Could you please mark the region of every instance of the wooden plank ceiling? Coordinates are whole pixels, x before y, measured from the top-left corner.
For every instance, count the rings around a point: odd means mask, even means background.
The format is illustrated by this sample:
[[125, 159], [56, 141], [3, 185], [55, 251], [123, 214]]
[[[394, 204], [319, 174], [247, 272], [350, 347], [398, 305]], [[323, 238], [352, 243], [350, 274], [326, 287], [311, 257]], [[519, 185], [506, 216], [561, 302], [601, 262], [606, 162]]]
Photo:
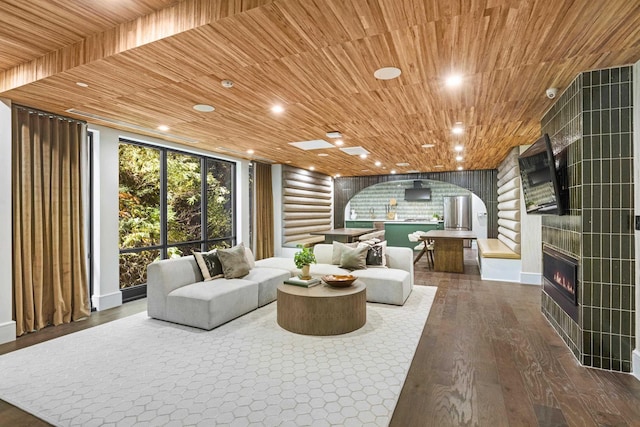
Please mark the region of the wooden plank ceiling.
[[[83, 0], [2, 0], [0, 4], [0, 96], [14, 102], [108, 126], [158, 137], [161, 123], [170, 127], [164, 139], [238, 157], [262, 159], [344, 176], [453, 170], [459, 165], [469, 170], [496, 168], [512, 147], [531, 143], [540, 133], [539, 119], [553, 103], [544, 93], [549, 86], [563, 90], [581, 71], [630, 64], [640, 59], [640, 2], [625, 0], [275, 0], [182, 0], [120, 0], [112, 3]], [[306, 151], [290, 146], [291, 142], [326, 139], [326, 131], [341, 131], [345, 147], [362, 147], [370, 153], [365, 160], [334, 148]], [[391, 65], [402, 69], [401, 77], [393, 80], [376, 80], [374, 70]], [[454, 72], [464, 77], [460, 88], [445, 87], [445, 78]], [[215, 106], [215, 112], [204, 113], [193, 110], [195, 103]], [[463, 123], [464, 133], [458, 137], [450, 132], [456, 122]], [[455, 161], [455, 144], [463, 145], [462, 162]], [[279, 115], [270, 110], [275, 103], [286, 109]], [[230, 90], [221, 86], [223, 78], [235, 83]]]

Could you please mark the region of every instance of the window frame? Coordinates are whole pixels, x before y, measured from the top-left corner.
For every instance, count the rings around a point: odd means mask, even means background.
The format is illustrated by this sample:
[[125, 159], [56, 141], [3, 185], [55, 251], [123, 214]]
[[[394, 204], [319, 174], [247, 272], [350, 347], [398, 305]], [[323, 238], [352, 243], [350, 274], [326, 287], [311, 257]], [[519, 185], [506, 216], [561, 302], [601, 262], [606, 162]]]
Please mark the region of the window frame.
[[[159, 170], [160, 178], [160, 243], [155, 245], [131, 248], [119, 248], [119, 269], [120, 267], [120, 254], [135, 253], [153, 250], [159, 250], [160, 259], [167, 259], [169, 248], [187, 245], [199, 245], [201, 251], [208, 251], [210, 246], [226, 241], [231, 246], [235, 245], [237, 241], [238, 228], [236, 211], [237, 189], [237, 162], [221, 159], [211, 156], [132, 140], [125, 138], [119, 138], [119, 144], [128, 144], [158, 150], [160, 154], [160, 165]], [[200, 164], [201, 183], [200, 214], [201, 223], [200, 232], [200, 239], [181, 242], [168, 242], [168, 234], [167, 211], [168, 207], [167, 194], [168, 189], [167, 176], [167, 161], [169, 152], [199, 158]], [[222, 163], [230, 165], [230, 187], [231, 213], [231, 235], [222, 237], [208, 238], [208, 213], [207, 204], [208, 200], [207, 189], [207, 166], [210, 161], [217, 163]], [[124, 302], [146, 297], [146, 283], [120, 289]]]

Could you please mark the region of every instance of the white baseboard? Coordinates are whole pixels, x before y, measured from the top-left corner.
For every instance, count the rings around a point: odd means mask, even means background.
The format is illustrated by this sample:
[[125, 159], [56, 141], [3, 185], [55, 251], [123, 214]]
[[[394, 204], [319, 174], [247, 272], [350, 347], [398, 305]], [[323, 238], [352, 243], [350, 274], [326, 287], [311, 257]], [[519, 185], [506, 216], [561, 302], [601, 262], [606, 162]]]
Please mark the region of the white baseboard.
[[122, 305], [122, 293], [120, 291], [105, 295], [92, 295], [92, 303], [96, 310], [101, 311], [112, 308]]
[[0, 324], [0, 344], [1, 344], [17, 340], [16, 339], [16, 325], [15, 321], [11, 321]]
[[639, 381], [640, 379], [640, 351], [639, 349], [635, 349], [632, 354], [632, 373]]
[[538, 273], [529, 273], [521, 272], [520, 275], [520, 283], [524, 284], [537, 285], [541, 285], [542, 283], [542, 274]]

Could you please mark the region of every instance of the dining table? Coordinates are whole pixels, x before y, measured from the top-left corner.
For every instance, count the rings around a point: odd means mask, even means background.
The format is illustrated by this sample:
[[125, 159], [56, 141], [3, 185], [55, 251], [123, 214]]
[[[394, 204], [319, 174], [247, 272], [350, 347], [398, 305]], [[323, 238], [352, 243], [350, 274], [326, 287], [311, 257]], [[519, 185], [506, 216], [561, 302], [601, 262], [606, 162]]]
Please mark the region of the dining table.
[[374, 228], [337, 228], [323, 231], [311, 232], [310, 235], [323, 235], [325, 239], [325, 243], [331, 243], [334, 241], [345, 243], [350, 243], [358, 240], [359, 237], [365, 234], [370, 233], [377, 230]]
[[478, 238], [472, 231], [464, 230], [431, 230], [420, 236], [420, 240], [426, 241], [433, 241], [434, 259], [434, 271], [460, 273], [464, 273], [464, 240], [471, 240]]

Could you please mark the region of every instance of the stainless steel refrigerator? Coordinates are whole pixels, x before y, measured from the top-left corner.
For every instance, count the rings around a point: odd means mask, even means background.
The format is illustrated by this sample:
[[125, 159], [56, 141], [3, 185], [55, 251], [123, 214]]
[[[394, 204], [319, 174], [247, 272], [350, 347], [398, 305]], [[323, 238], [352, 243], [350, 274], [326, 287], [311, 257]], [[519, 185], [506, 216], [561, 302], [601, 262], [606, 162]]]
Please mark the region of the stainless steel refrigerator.
[[[471, 196], [446, 196], [444, 199], [444, 228], [450, 230], [472, 230], [472, 211]], [[465, 240], [464, 245], [466, 247], [471, 247], [471, 240]]]

